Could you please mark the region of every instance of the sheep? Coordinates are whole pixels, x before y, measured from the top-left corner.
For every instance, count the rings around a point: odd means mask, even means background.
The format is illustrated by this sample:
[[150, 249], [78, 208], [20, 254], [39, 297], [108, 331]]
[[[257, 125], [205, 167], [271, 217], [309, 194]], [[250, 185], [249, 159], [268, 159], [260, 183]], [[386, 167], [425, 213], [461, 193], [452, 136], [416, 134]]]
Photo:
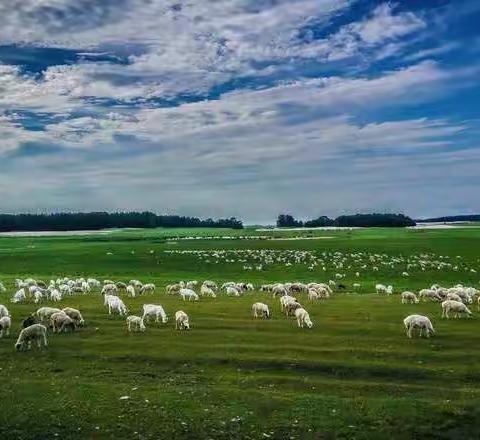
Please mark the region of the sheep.
[[302, 308], [302, 305], [296, 301], [290, 301], [286, 304], [285, 305], [284, 310], [287, 317], [293, 315], [298, 308]]
[[61, 333], [59, 332], [66, 331], [69, 327], [73, 332], [76, 328], [75, 323], [73, 319], [68, 316], [65, 312], [61, 311], [56, 313], [55, 313], [50, 316], [50, 324], [52, 328], [54, 333], [56, 332]]
[[213, 289], [209, 287], [204, 284], [203, 283], [200, 290], [200, 294], [203, 296], [209, 296], [215, 298], [216, 298], [216, 295]]
[[128, 332], [132, 332], [132, 328], [133, 326], [133, 331], [139, 331], [143, 332], [146, 330], [146, 326], [145, 326], [143, 317], [135, 316], [136, 315], [131, 315], [126, 318], [126, 324], [127, 330]]
[[10, 316], [10, 314], [8, 310], [5, 305], [0, 304], [0, 318], [6, 316]]
[[253, 317], [256, 318], [260, 317], [266, 319], [270, 317], [270, 313], [269, 310], [268, 305], [258, 302], [252, 305], [252, 307]]
[[0, 293], [2, 293], [6, 292], [7, 289], [6, 288], [2, 282], [0, 282]]
[[175, 329], [180, 330], [189, 330], [190, 328], [188, 315], [183, 311], [180, 310], [175, 313]]
[[101, 291], [101, 293], [102, 295], [115, 293], [119, 292], [117, 286], [113, 283], [108, 283], [104, 285]]
[[121, 316], [123, 316], [127, 314], [127, 309], [125, 305], [122, 300], [118, 297], [113, 295], [106, 294], [104, 297], [104, 305], [108, 306], [109, 314], [118, 314]]
[[34, 303], [37, 304], [41, 302], [43, 298], [43, 295], [41, 291], [37, 290], [34, 293]]
[[297, 301], [296, 298], [289, 295], [284, 295], [280, 297], [281, 310], [284, 311], [285, 308], [288, 303]]
[[167, 285], [166, 288], [166, 293], [169, 294], [178, 294], [183, 287], [184, 289], [184, 283], [182, 282], [180, 283]]
[[426, 301], [427, 297], [428, 298], [434, 301], [440, 301], [442, 300], [441, 296], [437, 293], [437, 291], [430, 289], [421, 289], [419, 293], [419, 297], [423, 299], [423, 301]]
[[180, 290], [180, 295], [185, 302], [188, 298], [189, 301], [198, 301], [199, 299], [199, 297], [193, 290], [186, 288]]
[[432, 334], [433, 335], [435, 331], [431, 322], [429, 318], [423, 315], [413, 314], [415, 315], [410, 315], [405, 318], [403, 322], [406, 329], [406, 333], [409, 338], [412, 338], [412, 333], [414, 328], [419, 328], [420, 331], [419, 336], [421, 337], [424, 330], [427, 338]]
[[74, 321], [76, 325], [80, 326], [84, 326], [85, 322], [82, 315], [80, 311], [74, 308], [68, 307], [62, 309], [62, 311]]
[[275, 297], [281, 295], [288, 295], [288, 292], [284, 285], [280, 284], [276, 284], [272, 289], [272, 293], [273, 297]]
[[133, 298], [137, 295], [136, 294], [135, 289], [133, 285], [129, 285], [126, 287], [126, 291], [127, 295]]
[[353, 286], [354, 290], [359, 290], [361, 288], [361, 284], [359, 283], [353, 283]]
[[50, 300], [57, 302], [62, 300], [62, 295], [60, 291], [56, 289], [53, 289], [50, 293]]
[[141, 289], [143, 285], [143, 283], [138, 280], [133, 279], [129, 281], [129, 285], [131, 285], [136, 289]]
[[463, 300], [458, 294], [453, 292], [449, 292], [446, 296], [446, 300], [451, 300], [459, 302], [463, 302]]
[[202, 283], [202, 287], [204, 286], [213, 290], [214, 291], [218, 289], [218, 287], [217, 285], [214, 281], [206, 280]]
[[198, 283], [198, 281], [194, 280], [190, 281], [188, 281], [185, 286], [187, 289], [191, 289], [195, 288]]
[[446, 318], [449, 319], [449, 312], [454, 312], [454, 318], [459, 318], [460, 314], [464, 314], [471, 317], [472, 313], [465, 304], [461, 302], [452, 300], [447, 300], [441, 303], [442, 309], [442, 318]]
[[26, 300], [26, 295], [25, 290], [26, 289], [22, 288], [15, 293], [11, 300], [12, 303], [18, 303], [22, 302]]
[[311, 289], [308, 292], [308, 300], [313, 301], [320, 299], [320, 297], [316, 291], [317, 290]]
[[307, 328], [312, 328], [313, 326], [313, 322], [312, 322], [308, 313], [304, 308], [300, 307], [295, 310], [295, 316], [297, 320], [298, 327], [303, 328], [305, 327], [303, 326], [307, 326]]
[[240, 297], [240, 292], [236, 287], [232, 286], [228, 286], [226, 289], [226, 291], [227, 295], [232, 296]]
[[44, 325], [40, 324], [34, 324], [26, 328], [21, 331], [15, 345], [17, 351], [25, 348], [30, 349], [32, 341], [36, 341], [38, 348], [41, 348], [43, 342], [44, 347], [48, 345], [47, 334], [47, 329]]
[[382, 284], [376, 284], [375, 288], [377, 294], [385, 294], [389, 295], [393, 293], [393, 286], [389, 285], [390, 286], [386, 286]]
[[55, 313], [61, 312], [61, 310], [57, 308], [47, 307], [42, 307], [37, 310], [36, 314], [41, 323], [42, 322], [46, 319], [50, 319], [51, 315]]
[[155, 322], [159, 322], [159, 318], [161, 318], [162, 322], [163, 323], [167, 323], [168, 319], [163, 307], [160, 305], [148, 304], [144, 304], [143, 307], [143, 314], [142, 319], [144, 319], [148, 323], [149, 318], [152, 316], [156, 317], [155, 318]]
[[402, 304], [411, 303], [419, 303], [419, 301], [417, 297], [413, 292], [406, 291], [401, 294], [401, 302]]
[[127, 286], [127, 284], [123, 282], [116, 282], [115, 284], [117, 288], [122, 290], [126, 290]]
[[144, 284], [140, 290], [140, 293], [144, 294], [147, 293], [152, 293], [154, 292], [156, 287], [155, 284], [151, 283], [147, 284]]
[[4, 316], [0, 318], [0, 337], [1, 339], [4, 335], [8, 336], [10, 332], [11, 323], [11, 319], [10, 316]]

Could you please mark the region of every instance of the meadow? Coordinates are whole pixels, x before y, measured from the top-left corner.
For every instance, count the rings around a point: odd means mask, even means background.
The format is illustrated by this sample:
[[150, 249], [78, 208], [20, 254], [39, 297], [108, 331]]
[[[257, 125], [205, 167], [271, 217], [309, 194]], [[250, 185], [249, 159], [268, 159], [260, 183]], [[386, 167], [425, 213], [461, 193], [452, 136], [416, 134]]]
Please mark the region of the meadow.
[[[0, 297], [13, 316], [12, 336], [0, 339], [0, 439], [108, 438], [173, 439], [289, 439], [480, 438], [480, 347], [478, 343], [480, 325], [476, 305], [472, 305], [473, 319], [442, 320], [439, 303], [400, 304], [400, 291], [417, 290], [437, 283], [448, 287], [458, 283], [480, 288], [480, 227], [447, 229], [381, 229], [286, 231], [199, 229], [128, 230], [99, 235], [48, 237], [0, 237], [0, 279], [8, 289]], [[124, 299], [131, 313], [141, 314], [142, 303], [162, 303], [171, 320], [165, 325], [151, 324], [144, 334], [126, 334], [124, 318], [109, 317], [98, 291], [64, 298], [61, 305], [80, 308], [88, 325], [72, 334], [49, 335], [49, 348], [15, 353], [14, 344], [22, 319], [39, 307], [33, 303], [11, 304], [15, 278], [31, 277], [47, 281], [60, 276], [106, 278], [124, 282], [134, 278], [157, 285], [155, 294]], [[181, 280], [247, 281], [257, 286], [278, 281], [327, 282], [341, 272], [346, 277], [338, 281], [348, 286], [325, 301], [309, 302], [299, 294], [314, 323], [313, 329], [299, 329], [294, 319], [282, 316], [278, 299], [257, 290], [239, 298], [222, 295], [190, 303], [165, 293], [165, 285]], [[429, 315], [437, 332], [434, 338], [407, 339], [403, 327], [403, 318], [412, 313]], [[192, 330], [185, 332], [174, 331], [173, 314], [182, 308], [190, 315]], [[252, 320], [251, 305], [258, 300], [267, 303], [273, 312], [271, 320]], [[396, 294], [389, 296], [376, 295], [374, 287], [377, 282], [394, 285]], [[424, 262], [446, 262], [441, 269]], [[405, 276], [407, 260], [413, 265]]]

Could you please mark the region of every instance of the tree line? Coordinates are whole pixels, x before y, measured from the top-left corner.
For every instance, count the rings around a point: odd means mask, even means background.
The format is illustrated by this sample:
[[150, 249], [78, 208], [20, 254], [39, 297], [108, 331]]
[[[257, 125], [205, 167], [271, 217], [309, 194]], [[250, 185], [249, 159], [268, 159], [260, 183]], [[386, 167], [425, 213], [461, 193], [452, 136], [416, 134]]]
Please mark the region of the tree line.
[[303, 221], [295, 219], [291, 214], [280, 214], [277, 219], [277, 227], [287, 227], [291, 228], [306, 227], [323, 227], [327, 226], [346, 227], [398, 227], [415, 226], [416, 222], [409, 217], [402, 214], [384, 214], [375, 213], [371, 214], [365, 214], [343, 215], [333, 219], [326, 216], [321, 216], [311, 220]]
[[0, 214], [0, 231], [57, 231], [80, 230], [93, 230], [111, 228], [145, 228], [168, 227], [172, 228], [181, 227], [201, 227], [224, 228], [243, 229], [243, 222], [235, 218], [221, 219], [214, 220], [210, 218], [206, 219], [174, 215], [160, 215], [150, 212], [118, 212], [114, 213], [102, 212], [90, 212], [88, 213], [62, 213], [40, 214]]
[[476, 222], [480, 221], [480, 215], [458, 215], [454, 216], [447, 216], [434, 218], [430, 218], [417, 220], [417, 222], [426, 222], [424, 223], [433, 222]]

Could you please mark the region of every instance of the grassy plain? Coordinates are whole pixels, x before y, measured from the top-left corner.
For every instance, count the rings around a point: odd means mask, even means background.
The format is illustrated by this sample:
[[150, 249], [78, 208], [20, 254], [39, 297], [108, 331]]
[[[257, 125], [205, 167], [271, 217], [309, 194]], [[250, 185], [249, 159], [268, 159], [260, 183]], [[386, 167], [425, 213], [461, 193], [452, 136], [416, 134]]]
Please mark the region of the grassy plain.
[[[88, 236], [50, 237], [0, 237], [0, 278], [9, 290], [0, 297], [14, 318], [12, 335], [0, 340], [0, 439], [101, 438], [235, 439], [422, 438], [480, 438], [480, 372], [479, 319], [442, 321], [439, 304], [401, 305], [399, 295], [386, 297], [373, 294], [375, 282], [392, 283], [397, 291], [419, 289], [437, 283], [448, 286], [459, 282], [480, 288], [480, 227], [452, 229], [318, 231], [194, 230], [134, 230]], [[150, 325], [145, 334], [126, 335], [123, 319], [108, 317], [99, 293], [65, 298], [61, 305], [80, 308], [88, 325], [74, 334], [51, 335], [48, 350], [16, 353], [13, 346], [22, 319], [37, 308], [33, 303], [14, 305], [8, 301], [14, 291], [13, 280], [29, 276], [45, 280], [59, 276], [88, 276], [126, 281], [133, 278], [157, 284], [157, 292], [150, 296], [124, 300], [132, 313], [139, 314], [143, 303], [162, 303], [170, 317], [181, 308], [191, 316], [192, 331], [183, 333], [175, 332], [172, 320], [164, 326]], [[304, 250], [331, 260], [333, 252], [383, 254], [383, 260], [427, 254], [430, 261], [448, 257], [458, 270], [413, 269], [403, 278], [403, 265], [381, 266], [379, 271], [361, 270], [361, 277], [353, 276], [358, 267], [344, 268], [347, 291], [335, 294], [329, 301], [310, 303], [301, 297], [315, 324], [312, 330], [299, 330], [294, 320], [281, 317], [278, 300], [258, 291], [241, 298], [203, 298], [197, 303], [183, 303], [180, 298], [164, 294], [164, 285], [179, 280], [249, 281], [257, 285], [275, 281], [327, 281], [340, 271], [327, 263], [325, 272], [320, 265], [309, 271], [307, 264], [285, 265], [281, 260], [257, 270], [244, 269], [261, 250], [271, 250], [277, 257]], [[433, 339], [406, 339], [401, 320], [410, 313], [428, 314], [438, 333]], [[249, 312], [252, 302], [267, 302], [274, 313], [270, 321], [253, 321]], [[228, 257], [210, 258], [214, 251], [224, 251]], [[362, 284], [357, 294], [350, 288], [355, 281]], [[235, 236], [254, 236], [258, 238], [224, 238]], [[276, 237], [272, 241], [258, 236]], [[191, 251], [206, 251], [203, 256]]]

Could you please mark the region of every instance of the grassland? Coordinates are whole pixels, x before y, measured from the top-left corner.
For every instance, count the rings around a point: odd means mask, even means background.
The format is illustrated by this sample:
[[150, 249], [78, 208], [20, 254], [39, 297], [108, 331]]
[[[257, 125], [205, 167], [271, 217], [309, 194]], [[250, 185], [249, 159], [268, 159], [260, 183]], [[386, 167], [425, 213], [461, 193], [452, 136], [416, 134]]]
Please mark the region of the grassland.
[[[0, 238], [0, 278], [9, 288], [0, 301], [8, 306], [14, 318], [13, 336], [0, 340], [0, 439], [96, 438], [241, 439], [414, 438], [480, 438], [480, 374], [479, 319], [441, 321], [439, 304], [401, 305], [398, 295], [383, 297], [373, 294], [374, 282], [393, 283], [397, 291], [414, 290], [436, 283], [451, 285], [458, 282], [479, 287], [480, 271], [480, 227], [443, 230], [261, 231], [200, 230], [174, 230], [122, 231], [104, 235], [59, 237]], [[298, 330], [294, 321], [281, 317], [278, 301], [258, 291], [243, 298], [220, 297], [189, 304], [163, 293], [163, 285], [180, 279], [246, 280], [257, 284], [275, 281], [326, 281], [335, 275], [333, 268], [309, 270], [306, 265], [276, 263], [258, 270], [244, 270], [245, 262], [200, 258], [193, 251], [258, 251], [264, 249], [281, 253], [296, 250], [318, 253], [327, 252], [385, 254], [385, 258], [425, 254], [448, 257], [459, 265], [459, 270], [411, 270], [409, 278], [401, 277], [402, 267], [381, 267], [378, 272], [363, 271], [359, 278], [353, 277], [353, 269], [345, 270], [347, 287], [358, 281], [363, 286], [355, 295], [350, 288], [325, 302], [305, 303], [316, 326], [311, 330]], [[81, 308], [88, 325], [74, 334], [51, 335], [48, 350], [17, 353], [12, 349], [21, 319], [37, 308], [34, 304], [10, 305], [14, 279], [29, 276], [46, 280], [56, 276], [83, 276], [121, 280], [137, 278], [158, 285], [153, 297], [124, 299], [132, 313], [139, 313], [143, 302], [162, 303], [170, 316], [181, 308], [191, 315], [192, 330], [187, 333], [174, 332], [171, 321], [165, 326], [150, 326], [145, 334], [126, 335], [122, 318], [108, 318], [99, 294], [66, 298], [61, 305]], [[433, 338], [408, 340], [402, 331], [402, 319], [411, 312], [430, 315], [438, 334]], [[256, 299], [269, 303], [274, 313], [270, 321], [252, 321], [249, 308]], [[264, 236], [279, 238], [328, 237], [308, 240], [268, 240]], [[257, 238], [230, 238], [251, 235]], [[183, 239], [195, 235], [200, 239]]]

